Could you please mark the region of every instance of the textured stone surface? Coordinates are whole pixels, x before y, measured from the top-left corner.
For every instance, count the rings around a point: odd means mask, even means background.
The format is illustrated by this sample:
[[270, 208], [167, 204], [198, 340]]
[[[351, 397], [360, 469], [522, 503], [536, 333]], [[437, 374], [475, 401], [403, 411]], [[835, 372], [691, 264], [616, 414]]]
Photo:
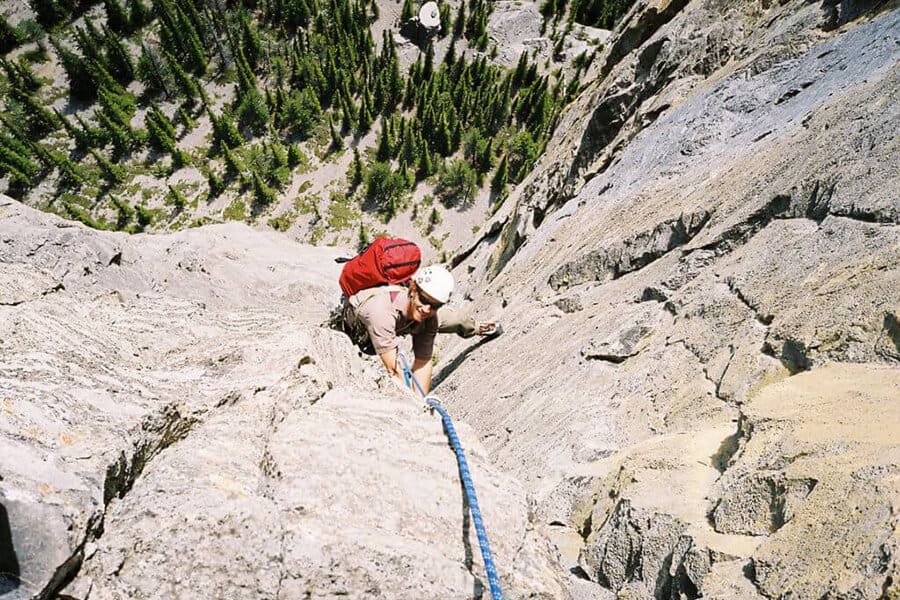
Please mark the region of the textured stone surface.
[[[373, 595], [392, 598], [480, 596], [485, 584], [479, 548], [466, 512], [455, 461], [438, 419], [383, 380], [381, 366], [359, 358], [346, 336], [321, 326], [336, 299], [339, 249], [300, 247], [283, 238], [235, 225], [207, 228], [166, 236], [130, 236], [87, 230], [3, 198], [0, 203], [0, 271], [11, 284], [0, 308], [0, 443], [0, 504], [3, 508], [0, 548], [4, 566], [16, 564], [4, 598], [47, 597], [77, 574], [64, 593], [77, 598], [283, 598]], [[459, 424], [508, 597], [566, 598], [554, 550], [531, 530], [525, 492], [515, 480], [489, 467], [475, 438]]]
[[[761, 593], [772, 598], [788, 587], [799, 597], [848, 597], [877, 598], [897, 580], [900, 531], [897, 514], [900, 507], [900, 444], [895, 425], [900, 422], [900, 369], [885, 366], [832, 364], [810, 371], [763, 388], [744, 408], [749, 426], [739, 453], [717, 486], [720, 500], [714, 515], [716, 529], [726, 529], [737, 514], [755, 516], [767, 510], [777, 534], [767, 537], [752, 556], [754, 578]], [[773, 481], [773, 495], [759, 494], [755, 481]]]
[[[478, 310], [516, 325], [494, 343], [474, 348], [449, 340], [442, 389], [453, 411], [476, 426], [495, 461], [521, 477], [535, 493], [538, 519], [568, 557], [580, 545], [578, 564], [591, 580], [622, 598], [777, 598], [794, 591], [798, 597], [890, 597], [900, 578], [894, 556], [897, 525], [890, 519], [898, 492], [896, 446], [881, 447], [884, 456], [850, 449], [876, 442], [883, 430], [900, 439], [887, 394], [874, 411], [862, 389], [838, 385], [847, 367], [855, 380], [883, 388], [900, 370], [897, 299], [900, 295], [900, 172], [898, 168], [900, 12], [896, 4], [787, 2], [638, 2], [591, 70], [595, 76], [561, 121], [548, 152], [493, 220], [501, 233], [469, 248], [459, 266], [482, 277], [472, 284]], [[752, 409], [760, 397], [797, 379], [791, 394], [805, 394], [812, 383], [835, 387], [755, 443], [755, 428], [768, 421]], [[796, 440], [817, 422], [834, 424], [835, 438], [814, 450]], [[668, 236], [683, 215], [707, 215], [690, 235]], [[872, 437], [858, 440], [842, 424], [858, 413]], [[567, 313], [557, 308], [575, 294], [584, 309]], [[843, 470], [871, 474], [865, 485]], [[831, 453], [846, 457], [848, 466], [836, 468]], [[768, 458], [748, 462], [751, 447]], [[624, 342], [640, 338], [637, 354]]]
[[[440, 340], [437, 391], [461, 426], [509, 597], [566, 598], [892, 598], [900, 596], [898, 563], [900, 299], [900, 80], [897, 2], [639, 0], [610, 37], [585, 77], [582, 94], [563, 115], [543, 159], [454, 264], [482, 320], [501, 319], [506, 333], [490, 342]], [[6, 597], [20, 598], [53, 588], [84, 562], [66, 593], [78, 598], [185, 597], [483, 597], [483, 579], [449, 452], [436, 421], [377, 381], [380, 366], [360, 359], [342, 336], [318, 327], [335, 295], [334, 249], [299, 249], [279, 238], [230, 225], [159, 237], [98, 234], [3, 201], [0, 205], [0, 454], [1, 504], [12, 535], [6, 543], [0, 518], [0, 559], [19, 568], [22, 583]], [[533, 28], [535, 7], [502, 5]]]

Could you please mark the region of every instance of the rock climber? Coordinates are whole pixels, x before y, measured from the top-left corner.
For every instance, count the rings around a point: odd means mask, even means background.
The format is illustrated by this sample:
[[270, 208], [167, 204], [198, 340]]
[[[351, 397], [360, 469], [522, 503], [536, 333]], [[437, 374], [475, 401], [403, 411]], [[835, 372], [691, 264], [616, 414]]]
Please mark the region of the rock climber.
[[393, 285], [381, 286], [365, 289], [345, 299], [342, 312], [344, 329], [356, 343], [365, 349], [369, 343], [373, 352], [379, 356], [389, 373], [403, 383], [402, 365], [398, 359], [399, 338], [409, 334], [412, 338], [414, 360], [411, 368], [414, 375], [427, 394], [430, 389], [432, 374], [432, 357], [436, 333], [454, 333], [465, 339], [478, 335], [490, 338], [502, 334], [502, 327], [496, 323], [478, 323], [462, 311], [445, 305], [450, 299], [454, 286], [454, 278], [447, 269], [438, 264], [418, 269], [407, 286]]

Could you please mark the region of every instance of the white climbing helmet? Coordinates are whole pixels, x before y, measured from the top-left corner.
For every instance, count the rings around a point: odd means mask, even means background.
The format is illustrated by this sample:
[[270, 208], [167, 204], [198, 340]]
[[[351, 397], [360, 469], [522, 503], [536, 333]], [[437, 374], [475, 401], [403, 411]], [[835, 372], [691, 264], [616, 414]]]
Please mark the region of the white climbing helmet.
[[426, 294], [435, 300], [442, 303], [448, 302], [454, 287], [454, 279], [452, 274], [444, 267], [440, 265], [432, 265], [427, 267], [421, 268], [416, 272], [413, 278], [418, 287]]

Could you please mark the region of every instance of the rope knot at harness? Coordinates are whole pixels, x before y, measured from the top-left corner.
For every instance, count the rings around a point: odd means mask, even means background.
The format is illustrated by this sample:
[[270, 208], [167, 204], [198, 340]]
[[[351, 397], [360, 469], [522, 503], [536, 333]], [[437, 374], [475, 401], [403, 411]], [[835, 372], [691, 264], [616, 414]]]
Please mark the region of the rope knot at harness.
[[415, 377], [404, 354], [399, 351], [399, 356], [402, 366], [405, 381], [409, 389], [417, 389], [428, 407], [434, 411], [438, 412], [441, 417], [444, 430], [450, 442], [456, 456], [460, 475], [475, 528], [491, 593], [492, 600], [502, 600], [503, 596], [498, 575], [494, 563], [472, 479], [461, 443], [449, 415], [436, 396], [427, 394]]

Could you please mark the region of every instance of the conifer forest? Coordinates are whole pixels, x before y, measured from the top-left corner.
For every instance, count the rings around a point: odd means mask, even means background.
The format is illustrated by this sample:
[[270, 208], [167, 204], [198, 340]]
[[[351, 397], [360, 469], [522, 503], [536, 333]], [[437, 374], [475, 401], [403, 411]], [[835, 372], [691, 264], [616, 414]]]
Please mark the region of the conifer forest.
[[630, 0], [548, 0], [534, 6], [544, 44], [505, 61], [490, 29], [497, 2], [486, 0], [439, 1], [440, 27], [426, 31], [415, 21], [422, 4], [408, 0], [33, 0], [0, 4], [0, 95], [0, 191], [27, 203], [98, 228], [133, 232], [170, 230], [236, 219], [286, 232], [303, 220], [302, 241], [365, 243], [402, 214], [440, 251], [436, 232], [449, 211], [464, 211], [478, 204], [482, 220], [501, 205], [543, 152], [564, 107], [579, 94], [579, 84], [603, 44], [583, 32], [611, 28], [630, 6]]

